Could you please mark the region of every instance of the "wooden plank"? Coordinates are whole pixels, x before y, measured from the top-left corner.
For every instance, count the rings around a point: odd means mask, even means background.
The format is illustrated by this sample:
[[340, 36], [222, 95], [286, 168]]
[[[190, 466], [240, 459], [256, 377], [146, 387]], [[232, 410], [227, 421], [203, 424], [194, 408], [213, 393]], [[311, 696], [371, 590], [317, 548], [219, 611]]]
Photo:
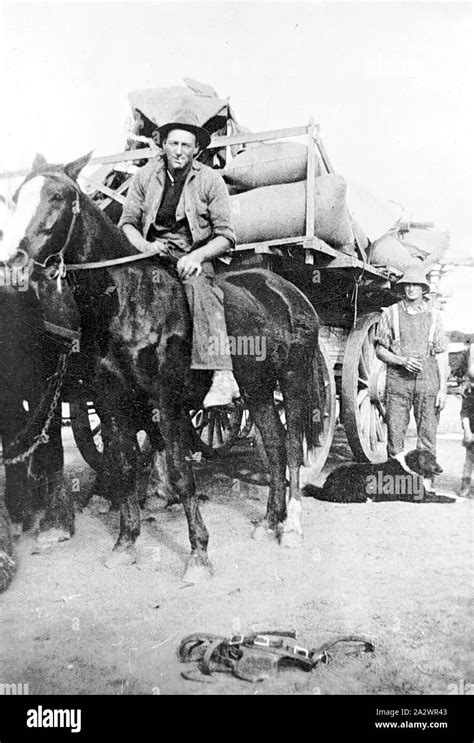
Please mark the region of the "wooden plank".
[[239, 244], [236, 246], [236, 250], [255, 250], [260, 247], [264, 245], [271, 247], [282, 247], [287, 246], [291, 247], [297, 245], [302, 246], [303, 237], [296, 237], [294, 238], [284, 238], [245, 244]]
[[[122, 183], [115, 191], [115, 195], [119, 195], [123, 193], [129, 186], [133, 177], [131, 176]], [[111, 204], [115, 197], [108, 197], [102, 201], [99, 205], [100, 209], [104, 210]], [[124, 198], [123, 204], [125, 200]]]
[[316, 163], [314, 140], [314, 120], [311, 115], [309, 122], [308, 131], [308, 142], [307, 146], [308, 150], [307, 159], [307, 173], [306, 206], [306, 236], [310, 237], [314, 236], [315, 230], [315, 185]]
[[325, 167], [326, 167], [327, 173], [334, 173], [334, 169], [330, 161], [329, 157], [320, 137], [317, 131], [315, 138], [316, 144], [318, 148], [322, 161]]
[[[320, 268], [327, 268], [340, 269], [342, 268], [364, 270], [367, 274], [386, 280], [386, 276], [377, 269], [365, 263], [354, 256], [350, 256], [339, 251], [326, 244], [321, 240], [315, 237], [311, 239], [303, 236], [292, 238], [285, 238], [246, 244], [238, 244], [235, 249], [237, 252], [253, 250], [257, 254], [270, 254], [274, 251], [277, 255], [277, 250], [286, 247], [300, 248], [304, 251], [305, 261], [309, 251], [314, 253], [315, 259], [318, 254], [323, 254], [331, 259]], [[317, 263], [312, 264], [317, 267]]]
[[[270, 130], [258, 133], [242, 134], [238, 134], [229, 136], [225, 135], [214, 139], [209, 146], [209, 149], [221, 148], [238, 144], [242, 144], [260, 142], [280, 138], [285, 138], [306, 135], [308, 131], [308, 126]], [[153, 158], [159, 153], [159, 149], [152, 147], [140, 149], [130, 150], [115, 154], [97, 156], [91, 159], [89, 164], [93, 165], [104, 164], [111, 164], [136, 160]], [[6, 171], [0, 172], [0, 179], [18, 177], [27, 175], [31, 169], [21, 169], [14, 171]], [[314, 132], [319, 131], [319, 125], [314, 125]]]
[[121, 196], [118, 191], [114, 191], [105, 185], [101, 184], [91, 183], [96, 189], [107, 196], [112, 200], [116, 201], [121, 204], [125, 204], [125, 197]]
[[[215, 137], [207, 148], [209, 149], [218, 148], [240, 144], [254, 143], [269, 140], [307, 135], [307, 126], [303, 127], [298, 127], [278, 129], [255, 133], [239, 134], [228, 136]], [[319, 129], [318, 124], [314, 128]]]

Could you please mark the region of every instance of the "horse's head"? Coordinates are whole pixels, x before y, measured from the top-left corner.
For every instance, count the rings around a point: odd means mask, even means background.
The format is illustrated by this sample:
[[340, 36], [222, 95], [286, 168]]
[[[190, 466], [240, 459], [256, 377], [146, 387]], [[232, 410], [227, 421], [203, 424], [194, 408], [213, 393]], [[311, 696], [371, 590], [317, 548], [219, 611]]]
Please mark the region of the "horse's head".
[[16, 204], [14, 213], [0, 244], [0, 261], [9, 266], [19, 262], [45, 264], [55, 256], [63, 257], [70, 233], [80, 209], [81, 192], [77, 183], [77, 177], [89, 160], [91, 153], [64, 166], [51, 165], [40, 155], [36, 156], [32, 169], [15, 194], [14, 200]]

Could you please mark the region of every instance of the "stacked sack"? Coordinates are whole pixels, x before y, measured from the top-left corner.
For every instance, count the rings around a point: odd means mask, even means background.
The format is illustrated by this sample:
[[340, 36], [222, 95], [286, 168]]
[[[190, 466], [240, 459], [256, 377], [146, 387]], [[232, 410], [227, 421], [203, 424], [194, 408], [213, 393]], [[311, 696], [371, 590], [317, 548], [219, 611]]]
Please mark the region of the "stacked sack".
[[[224, 179], [228, 185], [231, 196], [232, 219], [239, 244], [302, 236], [306, 234], [307, 146], [291, 142], [277, 142], [250, 148], [236, 156], [223, 172]], [[315, 235], [329, 245], [349, 254], [354, 255], [354, 235], [346, 202], [346, 184], [343, 178], [334, 174], [322, 175], [320, 162], [317, 158], [315, 185]]]

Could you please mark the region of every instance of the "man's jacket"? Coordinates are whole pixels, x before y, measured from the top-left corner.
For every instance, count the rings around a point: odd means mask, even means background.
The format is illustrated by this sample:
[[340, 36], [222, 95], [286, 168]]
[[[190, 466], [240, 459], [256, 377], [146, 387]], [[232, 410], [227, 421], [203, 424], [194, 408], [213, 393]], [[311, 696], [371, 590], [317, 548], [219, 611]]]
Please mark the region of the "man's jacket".
[[[186, 217], [191, 233], [194, 248], [200, 247], [214, 237], [223, 236], [229, 240], [233, 249], [235, 245], [235, 233], [231, 223], [229, 195], [223, 179], [216, 171], [194, 160], [187, 176], [176, 212], [176, 220], [179, 221]], [[165, 161], [158, 156], [138, 170], [132, 180], [124, 206], [119, 225], [131, 224], [146, 238], [150, 227], [154, 222], [163, 194], [166, 171]]]

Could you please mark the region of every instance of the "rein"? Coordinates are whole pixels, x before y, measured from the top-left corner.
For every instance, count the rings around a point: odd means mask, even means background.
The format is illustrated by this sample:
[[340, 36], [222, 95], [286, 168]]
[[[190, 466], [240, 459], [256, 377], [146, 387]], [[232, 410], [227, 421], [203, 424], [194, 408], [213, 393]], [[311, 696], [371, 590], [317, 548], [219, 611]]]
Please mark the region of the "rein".
[[125, 256], [118, 258], [80, 264], [64, 264], [64, 270], [71, 270], [73, 271], [91, 269], [95, 269], [129, 263], [146, 259], [154, 256], [162, 252], [162, 247], [161, 246], [152, 250], [130, 256]]
[[161, 246], [149, 251], [122, 257], [86, 263], [74, 264], [65, 264], [64, 257], [65, 252], [70, 243], [77, 220], [81, 212], [80, 201], [80, 197], [82, 193], [77, 184], [74, 180], [65, 174], [50, 172], [44, 172], [37, 174], [45, 177], [55, 178], [64, 182], [73, 188], [75, 192], [75, 198], [72, 207], [72, 218], [64, 244], [59, 252], [49, 255], [43, 263], [33, 260], [34, 264], [44, 269], [48, 268], [48, 262], [53, 258], [59, 258], [59, 264], [57, 270], [51, 279], [61, 279], [65, 277], [68, 270], [71, 271], [96, 269], [124, 264], [142, 260], [155, 256], [162, 252]]

